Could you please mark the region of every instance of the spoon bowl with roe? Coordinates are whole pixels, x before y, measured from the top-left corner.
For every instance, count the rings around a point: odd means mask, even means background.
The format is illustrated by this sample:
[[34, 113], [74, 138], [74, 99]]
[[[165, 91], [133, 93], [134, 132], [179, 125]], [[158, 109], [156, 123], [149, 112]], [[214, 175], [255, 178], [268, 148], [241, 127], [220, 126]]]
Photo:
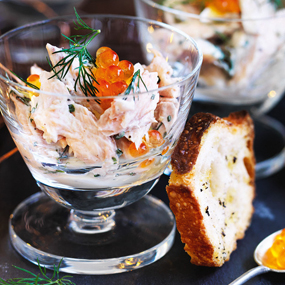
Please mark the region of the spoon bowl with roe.
[[230, 285], [237, 285], [242, 284], [257, 275], [271, 271], [279, 273], [285, 273], [285, 229], [276, 232], [270, 235], [260, 242], [256, 248], [254, 252], [254, 258], [259, 266], [251, 269], [229, 284]]

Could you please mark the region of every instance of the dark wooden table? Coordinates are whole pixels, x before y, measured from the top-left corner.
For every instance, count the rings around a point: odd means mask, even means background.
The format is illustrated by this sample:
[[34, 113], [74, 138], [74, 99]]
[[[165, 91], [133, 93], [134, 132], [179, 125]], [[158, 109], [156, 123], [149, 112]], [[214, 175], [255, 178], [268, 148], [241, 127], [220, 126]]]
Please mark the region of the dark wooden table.
[[[255, 210], [251, 225], [247, 231], [244, 239], [238, 242], [237, 250], [232, 253], [230, 261], [226, 263], [220, 268], [197, 267], [190, 263], [190, 257], [185, 253], [178, 232], [172, 249], [162, 259], [153, 264], [138, 270], [122, 274], [94, 276], [74, 275], [73, 280], [77, 285], [124, 284], [197, 284], [227, 284], [251, 268], [256, 266], [253, 257], [253, 252], [257, 244], [265, 237], [275, 231], [285, 227], [285, 168], [268, 178], [258, 180], [256, 184], [256, 198], [254, 202]], [[9, 216], [17, 205], [26, 198], [40, 190], [39, 189], [18, 152], [0, 163], [0, 277], [6, 279], [23, 275], [11, 265], [15, 265], [27, 269], [38, 274], [38, 269], [15, 252], [10, 242], [8, 232], [8, 222]], [[77, 10], [86, 13], [104, 13], [134, 15], [134, 5], [132, 0], [90, 0], [82, 3]], [[280, 274], [269, 273], [255, 277], [246, 284], [258, 284], [271, 285], [285, 284], [285, 276]], [[0, 157], [15, 147], [6, 127], [1, 127], [0, 132]], [[168, 205], [168, 200], [165, 189], [168, 180], [167, 176], [163, 175], [151, 194], [161, 199]], [[285, 97], [269, 114], [285, 124]]]

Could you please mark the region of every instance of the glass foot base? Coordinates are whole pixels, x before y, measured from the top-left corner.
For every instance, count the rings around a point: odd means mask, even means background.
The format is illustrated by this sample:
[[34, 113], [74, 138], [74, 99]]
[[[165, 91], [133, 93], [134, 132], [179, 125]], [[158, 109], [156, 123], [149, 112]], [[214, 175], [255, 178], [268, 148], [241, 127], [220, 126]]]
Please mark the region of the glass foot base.
[[22, 202], [15, 210], [10, 219], [9, 225], [10, 239], [15, 249], [25, 258], [35, 264], [39, 264], [53, 270], [53, 264], [57, 265], [62, 260], [60, 271], [75, 274], [108, 274], [124, 272], [140, 268], [154, 262], [164, 256], [172, 246], [175, 235], [175, 219], [168, 207], [160, 200], [151, 196], [146, 196], [135, 203], [115, 211], [115, 225], [110, 231], [97, 234], [75, 233], [70, 225], [70, 210], [58, 204], [42, 193], [37, 193]]

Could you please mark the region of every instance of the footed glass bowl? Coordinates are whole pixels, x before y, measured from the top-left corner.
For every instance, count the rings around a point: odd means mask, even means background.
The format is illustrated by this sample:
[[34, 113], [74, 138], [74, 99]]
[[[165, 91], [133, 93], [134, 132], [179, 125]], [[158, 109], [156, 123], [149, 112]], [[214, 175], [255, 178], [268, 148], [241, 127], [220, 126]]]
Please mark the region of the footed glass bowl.
[[[128, 89], [118, 93], [103, 93], [103, 83], [96, 76], [100, 65], [93, 69], [84, 61], [88, 74], [94, 74], [99, 84], [91, 83], [101, 91], [94, 96], [89, 93], [82, 94], [82, 89], [75, 85], [67, 85], [69, 76], [78, 71], [79, 66], [69, 70], [66, 77], [51, 76], [57, 68], [54, 61], [59, 53], [54, 53], [57, 47], [69, 49], [67, 37], [88, 33], [84, 30], [76, 30], [76, 17], [62, 17], [21, 27], [7, 33], [0, 38], [0, 100], [1, 112], [12, 137], [36, 182], [44, 193], [37, 193], [20, 204], [11, 216], [9, 228], [12, 244], [20, 254], [32, 262], [51, 268], [62, 259], [61, 271], [83, 274], [111, 274], [136, 269], [149, 264], [164, 256], [172, 246], [175, 232], [175, 222], [172, 213], [161, 201], [146, 195], [156, 183], [170, 161], [170, 157], [187, 119], [193, 97], [202, 60], [202, 56], [194, 41], [187, 35], [165, 24], [133, 17], [119, 16], [91, 15], [82, 18], [85, 24], [102, 32], [88, 44], [88, 51], [95, 59], [98, 48], [105, 46], [116, 52], [120, 60], [127, 60], [136, 65], [133, 75], [125, 83], [129, 85]], [[37, 76], [40, 76], [40, 90], [26, 86], [19, 78], [38, 86]], [[159, 29], [165, 36], [163, 43], [155, 35]], [[178, 52], [176, 42], [184, 43], [185, 48]], [[51, 58], [48, 64], [47, 56]]]
[[[279, 102], [285, 92], [285, 7], [278, 6], [278, 2], [258, 0], [230, 1], [219, 1], [211, 0], [207, 1], [145, 0], [136, 0], [136, 7], [137, 15], [167, 23], [183, 31], [195, 39], [203, 54], [203, 63], [198, 81], [197, 92], [193, 102], [191, 113], [201, 112], [210, 112], [220, 116], [227, 116], [231, 112], [244, 109], [249, 111], [255, 122], [256, 135], [255, 144], [255, 149], [257, 161], [256, 174], [257, 178], [265, 177], [277, 171], [285, 165], [285, 128], [277, 121], [264, 115]], [[268, 157], [264, 157], [264, 149], [269, 147], [273, 150]], [[163, 41], [163, 35], [158, 32], [157, 36]], [[185, 48], [181, 43], [181, 49]]]

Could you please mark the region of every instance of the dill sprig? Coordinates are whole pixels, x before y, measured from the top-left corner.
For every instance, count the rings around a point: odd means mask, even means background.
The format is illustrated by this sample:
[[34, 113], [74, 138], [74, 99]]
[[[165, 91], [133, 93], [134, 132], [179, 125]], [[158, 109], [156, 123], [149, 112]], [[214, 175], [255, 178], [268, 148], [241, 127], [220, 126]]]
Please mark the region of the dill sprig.
[[[148, 91], [147, 87], [144, 82], [140, 74], [140, 69], [138, 69], [133, 75], [132, 80], [130, 84], [126, 90], [124, 94], [126, 95], [130, 94], [131, 91], [133, 91], [133, 93], [138, 93], [140, 89], [139, 86], [139, 84], [140, 80], [143, 84], [146, 90], [147, 91]], [[137, 86], [135, 85], [135, 81], [138, 76], [138, 79]], [[135, 89], [136, 87], [136, 91]]]
[[75, 283], [68, 279], [68, 278], [72, 278], [72, 276], [67, 275], [60, 278], [59, 275], [59, 269], [62, 261], [62, 259], [56, 267], [54, 264], [54, 270], [53, 274], [51, 278], [48, 277], [46, 273], [46, 268], [41, 268], [39, 261], [38, 260], [38, 265], [40, 272], [39, 274], [35, 274], [25, 269], [15, 266], [14, 265], [15, 268], [20, 270], [31, 275], [31, 277], [21, 278], [14, 278], [6, 280], [6, 281], [1, 278], [0, 279], [0, 285], [32, 285], [57, 285], [55, 284], [62, 285], [76, 285]]
[[18, 78], [28, 86], [35, 89], [39, 90], [39, 88], [33, 84], [30, 83], [26, 80], [25, 80], [16, 74], [12, 71], [9, 71]]
[[276, 9], [283, 8], [284, 6], [284, 0], [269, 0], [271, 3], [275, 5]]
[[[77, 22], [74, 21], [75, 27], [74, 29], [78, 31], [81, 30], [86, 30], [90, 32], [82, 35], [73, 35], [69, 37], [63, 34], [61, 35], [69, 41], [69, 48], [64, 48], [57, 51], [53, 52], [53, 54], [60, 53], [65, 53], [65, 56], [54, 65], [51, 62], [48, 57], [47, 60], [54, 74], [49, 79], [56, 77], [60, 80], [64, 79], [71, 67], [75, 59], [77, 59], [79, 63], [78, 70], [78, 74], [75, 80], [74, 85], [74, 90], [77, 91], [78, 84], [80, 88], [85, 95], [86, 96], [90, 96], [97, 97], [98, 89], [93, 85], [94, 81], [99, 85], [92, 70], [96, 65], [95, 58], [91, 55], [87, 49], [87, 47], [90, 43], [101, 31], [90, 27], [81, 19], [77, 12], [75, 8], [74, 9], [75, 13]], [[125, 93], [127, 96], [130, 92], [137, 93], [140, 91], [139, 85], [141, 81], [145, 87], [146, 91], [148, 91], [146, 86], [140, 74], [140, 70], [137, 70], [133, 75], [132, 80]], [[22, 81], [29, 86], [35, 89], [39, 89], [38, 87], [32, 84], [21, 78], [14, 73], [12, 73], [16, 76]], [[100, 99], [95, 101], [100, 104]], [[134, 82], [138, 78], [137, 84]]]
[[101, 31], [90, 27], [82, 20], [74, 8], [77, 22], [74, 21], [75, 26], [75, 30], [86, 30], [90, 32], [83, 35], [74, 35], [69, 37], [63, 34], [62, 34], [69, 42], [70, 47], [68, 48], [53, 52], [58, 53], [65, 52], [67, 55], [63, 58], [56, 64], [53, 67], [50, 62], [50, 64], [54, 74], [51, 78], [55, 77], [55, 76], [61, 80], [65, 77], [75, 59], [77, 58], [79, 62], [78, 70], [78, 74], [74, 84], [74, 88], [75, 92], [78, 84], [83, 92], [86, 96], [90, 95], [96, 97], [98, 90], [93, 84], [94, 81], [97, 82], [94, 75], [92, 71], [92, 67], [96, 66], [95, 60], [89, 52], [88, 53], [87, 47], [89, 44]]

